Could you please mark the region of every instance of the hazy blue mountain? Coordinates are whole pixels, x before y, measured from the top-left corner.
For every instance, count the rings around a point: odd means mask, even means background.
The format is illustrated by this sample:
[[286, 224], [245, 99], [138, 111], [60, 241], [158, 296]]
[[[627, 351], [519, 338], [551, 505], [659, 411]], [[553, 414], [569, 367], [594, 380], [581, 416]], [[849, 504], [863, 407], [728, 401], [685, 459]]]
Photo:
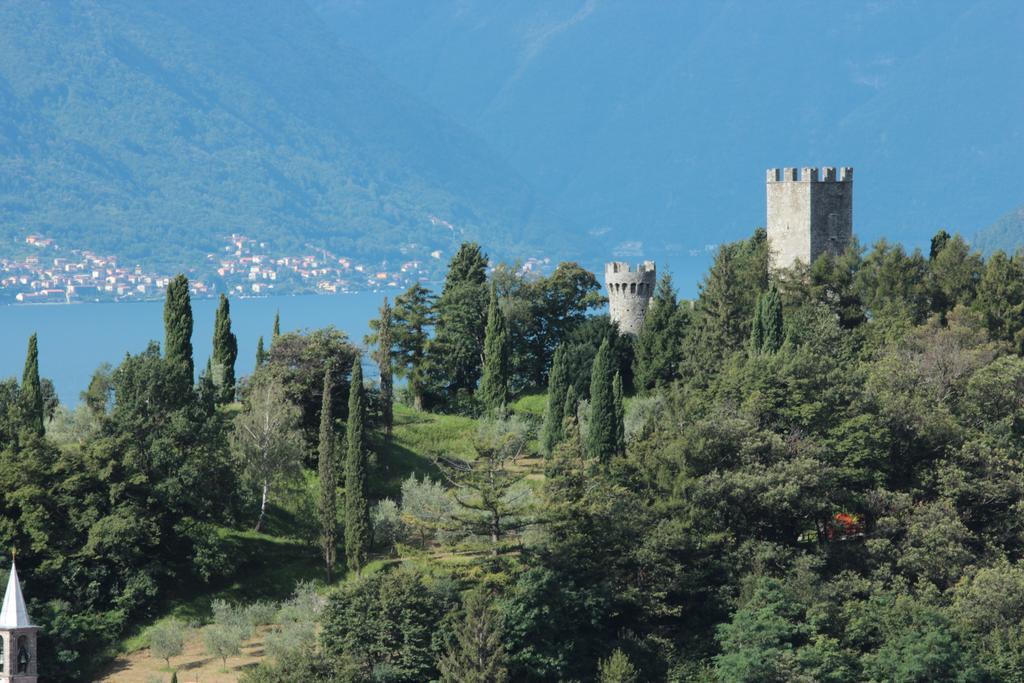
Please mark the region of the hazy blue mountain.
[[1020, 206], [1000, 218], [990, 226], [978, 232], [973, 241], [973, 245], [986, 254], [990, 254], [998, 250], [1002, 250], [1009, 254], [1013, 254], [1024, 247], [1024, 206]]
[[608, 254], [670, 261], [686, 291], [705, 267], [710, 245], [742, 236], [764, 221], [764, 168], [789, 165], [854, 165], [856, 169], [855, 229], [865, 243], [882, 236], [922, 245], [940, 226], [970, 234], [1024, 202], [1018, 162], [1024, 155], [1024, 49], [1024, 4], [1013, 2], [788, 3], [601, 0], [523, 0], [511, 4], [476, 0], [314, 0], [295, 2], [82, 0], [75, 2], [20, 2], [0, 4], [0, 238], [7, 241], [38, 229], [69, 243], [167, 263], [191, 262], [220, 244], [221, 236], [236, 230], [286, 248], [308, 244], [375, 258], [477, 238], [498, 256], [586, 256], [592, 267]]
[[685, 254], [711, 243], [743, 235], [764, 221], [764, 169], [771, 166], [850, 165], [856, 167], [855, 227], [863, 242], [884, 236], [921, 245], [941, 226], [969, 234], [1024, 200], [1019, 164], [1024, 152], [1024, 78], [1024, 2], [898, 2], [663, 2], [652, 0], [523, 0], [513, 3], [467, 0], [410, 3], [403, 0], [312, 0], [335, 32], [375, 61], [389, 75], [487, 140], [536, 187], [591, 230], [617, 236], [621, 249], [661, 259], [668, 252]]
[[480, 139], [388, 78], [323, 25], [323, 20], [303, 3], [181, 0], [158, 3], [106, 0], [98, 2], [16, 2], [0, 4], [0, 237], [7, 243], [39, 230], [71, 246], [89, 247], [165, 264], [195, 263], [233, 231], [268, 240], [281, 249], [311, 244], [351, 255], [388, 256], [416, 247], [448, 247], [463, 238], [477, 238], [499, 254], [534, 253], [543, 248], [571, 251], [560, 221], [545, 213], [529, 185]]

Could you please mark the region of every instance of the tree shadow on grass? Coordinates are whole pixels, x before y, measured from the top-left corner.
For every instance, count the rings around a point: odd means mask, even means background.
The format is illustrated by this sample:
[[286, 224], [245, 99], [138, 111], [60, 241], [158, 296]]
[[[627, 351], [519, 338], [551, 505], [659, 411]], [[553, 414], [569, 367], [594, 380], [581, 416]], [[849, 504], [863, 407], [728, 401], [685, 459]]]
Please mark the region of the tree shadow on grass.
[[440, 472], [432, 460], [424, 454], [419, 454], [403, 446], [393, 442], [388, 443], [381, 439], [373, 439], [371, 446], [377, 455], [376, 467], [371, 468], [368, 484], [371, 498], [376, 499], [387, 497], [397, 499], [400, 495], [402, 482], [414, 473], [417, 478], [429, 477], [438, 481], [441, 477]]

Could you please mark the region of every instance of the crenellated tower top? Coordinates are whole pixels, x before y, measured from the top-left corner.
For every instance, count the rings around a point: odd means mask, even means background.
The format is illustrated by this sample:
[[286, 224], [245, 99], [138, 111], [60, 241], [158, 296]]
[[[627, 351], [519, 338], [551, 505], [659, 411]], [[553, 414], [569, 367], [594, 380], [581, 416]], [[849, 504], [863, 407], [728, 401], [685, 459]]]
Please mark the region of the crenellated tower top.
[[605, 267], [605, 280], [608, 292], [610, 317], [618, 326], [621, 332], [634, 335], [640, 332], [656, 283], [656, 267], [654, 261], [645, 261], [634, 268], [625, 262], [608, 262]]
[[852, 211], [853, 203], [853, 167], [843, 167], [838, 170], [834, 167], [802, 167], [767, 168], [766, 177], [767, 205], [767, 230], [773, 269], [789, 268], [798, 262], [810, 264], [823, 253], [841, 254], [852, 241], [853, 233]]

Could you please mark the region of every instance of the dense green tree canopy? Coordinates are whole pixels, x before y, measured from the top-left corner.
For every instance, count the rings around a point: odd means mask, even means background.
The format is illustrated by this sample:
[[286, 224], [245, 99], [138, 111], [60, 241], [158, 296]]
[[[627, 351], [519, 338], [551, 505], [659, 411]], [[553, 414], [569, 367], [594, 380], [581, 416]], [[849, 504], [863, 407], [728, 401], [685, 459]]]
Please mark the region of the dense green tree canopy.
[[[386, 342], [386, 308], [373, 338], [394, 351], [397, 368], [446, 411], [475, 414], [485, 402], [512, 416], [474, 422], [472, 417], [399, 411], [392, 442], [376, 432], [373, 388], [364, 386], [357, 352], [339, 330], [279, 334], [264, 364], [241, 385], [242, 406], [224, 406], [216, 384], [205, 374], [194, 388], [179, 359], [153, 345], [112, 368], [99, 369], [70, 430], [60, 408], [41, 439], [22, 427], [41, 359], [30, 360], [23, 381], [0, 381], [0, 544], [18, 545], [35, 601], [31, 608], [59, 657], [45, 673], [53, 680], [84, 680], [93, 675], [83, 655], [108, 645], [151, 611], [171, 585], [235, 577], [222, 538], [253, 523], [265, 484], [287, 470], [304, 502], [295, 511], [330, 533], [334, 443], [344, 422], [345, 564], [357, 574], [329, 592], [321, 631], [309, 630], [300, 649], [255, 669], [249, 681], [307, 680], [442, 680], [1004, 681], [1024, 676], [1024, 359], [1021, 354], [1023, 292], [1017, 258], [998, 253], [983, 261], [957, 236], [938, 236], [929, 257], [884, 242], [780, 272], [768, 272], [765, 236], [760, 230], [749, 240], [721, 247], [695, 305], [679, 304], [666, 278], [639, 339], [620, 335], [605, 315], [577, 319], [558, 330], [552, 362], [537, 361], [525, 297], [539, 281], [510, 268], [497, 268], [488, 283], [483, 255], [469, 245], [452, 264], [450, 291], [485, 293], [476, 310], [489, 318], [474, 361], [487, 379], [456, 391], [420, 369], [430, 364], [430, 293], [417, 287], [396, 300], [393, 342]], [[538, 362], [549, 389], [541, 438], [537, 396], [518, 400]], [[264, 424], [271, 456], [263, 460], [238, 437], [252, 423]], [[439, 307], [451, 344], [469, 343], [477, 328], [451, 326], [465, 312]], [[314, 532], [306, 540], [318, 574], [332, 542]], [[586, 313], [587, 278], [573, 276], [572, 310]], [[374, 501], [384, 477], [401, 475], [401, 496]]]
[[182, 374], [187, 377], [190, 386], [194, 377], [193, 349], [191, 340], [193, 329], [193, 319], [189, 289], [189, 280], [180, 273], [168, 283], [164, 308], [165, 341], [164, 350], [167, 358], [178, 365]]

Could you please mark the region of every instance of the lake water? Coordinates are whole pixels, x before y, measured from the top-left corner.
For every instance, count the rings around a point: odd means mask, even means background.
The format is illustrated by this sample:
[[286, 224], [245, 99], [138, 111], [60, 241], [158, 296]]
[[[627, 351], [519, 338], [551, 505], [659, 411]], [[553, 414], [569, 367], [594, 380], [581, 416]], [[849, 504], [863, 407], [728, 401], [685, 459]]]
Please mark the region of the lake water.
[[[95, 369], [104, 361], [116, 366], [126, 354], [143, 351], [150, 340], [163, 341], [163, 301], [146, 302], [49, 305], [0, 306], [0, 377], [15, 376], [20, 382], [29, 336], [34, 332], [38, 333], [40, 374], [53, 380], [61, 401], [69, 406], [78, 405], [80, 392], [86, 388]], [[340, 295], [315, 295], [250, 299], [231, 299], [232, 328], [238, 339], [239, 353], [235, 370], [239, 377], [251, 373], [254, 366], [258, 338], [262, 335], [269, 349], [275, 312], [280, 311], [282, 332], [334, 326], [348, 334], [351, 341], [361, 344], [370, 320], [375, 319], [385, 293], [360, 293]], [[193, 300], [194, 331], [192, 340], [196, 368], [204, 368], [210, 354], [217, 299]]]

